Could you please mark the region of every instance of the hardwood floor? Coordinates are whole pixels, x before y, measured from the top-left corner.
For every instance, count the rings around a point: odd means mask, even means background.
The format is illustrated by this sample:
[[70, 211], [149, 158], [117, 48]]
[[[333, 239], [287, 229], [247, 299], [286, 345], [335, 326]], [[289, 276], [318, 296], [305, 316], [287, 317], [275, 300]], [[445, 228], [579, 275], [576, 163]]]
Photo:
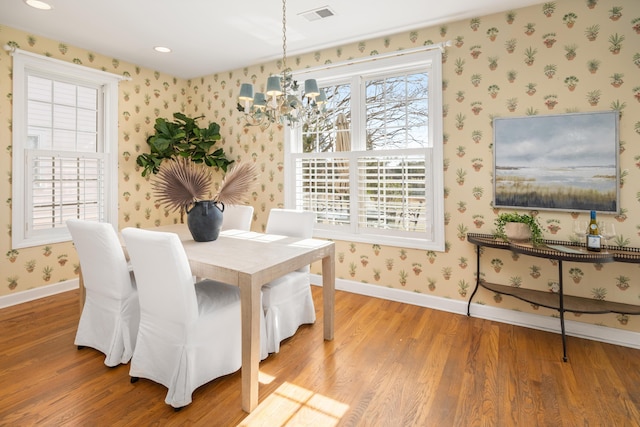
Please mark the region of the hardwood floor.
[[[104, 356], [93, 349], [77, 350], [73, 344], [78, 316], [77, 290], [0, 310], [0, 426], [62, 425], [93, 426], [197, 425], [218, 426], [290, 425], [335, 426], [640, 426], [640, 350], [568, 337], [569, 363], [562, 363], [559, 335], [337, 291], [335, 341], [323, 342], [321, 310], [315, 325], [303, 327], [274, 354], [261, 363], [260, 405], [250, 416], [240, 409], [240, 372], [201, 386], [194, 394], [192, 404], [177, 413], [164, 403], [166, 388], [145, 379], [130, 385], [127, 366], [108, 368], [103, 364]], [[321, 306], [321, 289], [313, 287], [317, 307]]]

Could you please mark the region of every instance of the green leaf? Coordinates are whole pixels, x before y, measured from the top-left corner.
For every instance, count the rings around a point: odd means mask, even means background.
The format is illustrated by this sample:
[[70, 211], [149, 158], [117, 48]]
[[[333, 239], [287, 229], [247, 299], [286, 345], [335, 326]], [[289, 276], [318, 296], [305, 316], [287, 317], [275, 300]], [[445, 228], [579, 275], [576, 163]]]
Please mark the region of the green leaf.
[[152, 141], [151, 145], [152, 147], [152, 151], [154, 150], [159, 153], [161, 153], [167, 150], [171, 144], [171, 140], [163, 137], [157, 137]]
[[157, 173], [164, 159], [185, 158], [191, 159], [195, 163], [205, 163], [211, 166], [215, 165], [226, 171], [226, 167], [233, 162], [228, 160], [222, 148], [216, 149], [213, 153], [209, 153], [217, 141], [221, 139], [220, 127], [217, 123], [213, 122], [206, 127], [200, 128], [197, 122], [202, 116], [191, 118], [177, 111], [173, 116], [175, 121], [169, 121], [164, 118], [157, 118], [154, 126], [155, 134], [149, 136], [146, 141], [150, 148], [150, 152], [141, 154], [136, 158], [136, 163], [143, 168], [141, 175], [145, 176], [150, 173]]

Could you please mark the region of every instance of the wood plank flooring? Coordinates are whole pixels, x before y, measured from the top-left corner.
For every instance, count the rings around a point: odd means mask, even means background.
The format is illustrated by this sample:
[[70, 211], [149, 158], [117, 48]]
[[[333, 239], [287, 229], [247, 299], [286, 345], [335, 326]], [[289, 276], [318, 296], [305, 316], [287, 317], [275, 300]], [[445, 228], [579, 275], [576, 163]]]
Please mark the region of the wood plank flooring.
[[[240, 408], [240, 372], [204, 384], [194, 394], [192, 404], [177, 413], [163, 402], [167, 389], [150, 381], [129, 382], [128, 365], [108, 369], [103, 363], [104, 355], [92, 349], [77, 350], [73, 344], [78, 318], [78, 291], [73, 291], [0, 310], [0, 426], [275, 426], [640, 426], [640, 350], [568, 337], [569, 363], [562, 363], [561, 336], [554, 334], [337, 291], [335, 341], [323, 342], [321, 310], [315, 325], [302, 327], [295, 336], [284, 343], [279, 354], [270, 356], [260, 364], [260, 406], [250, 415]], [[313, 287], [316, 308], [321, 307], [321, 289]]]

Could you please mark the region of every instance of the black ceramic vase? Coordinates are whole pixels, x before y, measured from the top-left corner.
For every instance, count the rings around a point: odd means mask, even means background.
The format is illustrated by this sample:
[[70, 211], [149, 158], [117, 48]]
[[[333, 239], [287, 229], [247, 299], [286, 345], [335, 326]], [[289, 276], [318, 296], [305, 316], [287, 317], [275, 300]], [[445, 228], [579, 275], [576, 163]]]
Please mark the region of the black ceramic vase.
[[223, 218], [224, 204], [210, 200], [197, 201], [191, 209], [187, 209], [187, 224], [194, 240], [200, 242], [205, 242], [217, 240], [222, 224]]

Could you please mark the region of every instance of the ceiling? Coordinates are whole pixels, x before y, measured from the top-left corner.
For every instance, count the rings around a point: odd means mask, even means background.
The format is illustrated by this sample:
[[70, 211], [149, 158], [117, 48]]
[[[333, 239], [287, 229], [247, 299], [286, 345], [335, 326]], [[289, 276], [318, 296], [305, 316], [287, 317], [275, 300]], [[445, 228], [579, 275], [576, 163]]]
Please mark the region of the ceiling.
[[[193, 78], [270, 61], [282, 57], [282, 4], [280, 0], [237, 0], [233, 1], [197, 0], [109, 0], [105, 1], [73, 0], [46, 0], [54, 9], [47, 11], [38, 10], [26, 5], [23, 0], [0, 0], [0, 24], [25, 31], [31, 35], [44, 37], [181, 78]], [[541, 3], [541, 0], [453, 0], [439, 1], [417, 0], [290, 0], [287, 4], [287, 55], [291, 56], [362, 40], [418, 29]], [[327, 6], [335, 14], [327, 18], [309, 21], [300, 14]], [[166, 46], [172, 48], [172, 53], [162, 54], [154, 51], [153, 46]]]

